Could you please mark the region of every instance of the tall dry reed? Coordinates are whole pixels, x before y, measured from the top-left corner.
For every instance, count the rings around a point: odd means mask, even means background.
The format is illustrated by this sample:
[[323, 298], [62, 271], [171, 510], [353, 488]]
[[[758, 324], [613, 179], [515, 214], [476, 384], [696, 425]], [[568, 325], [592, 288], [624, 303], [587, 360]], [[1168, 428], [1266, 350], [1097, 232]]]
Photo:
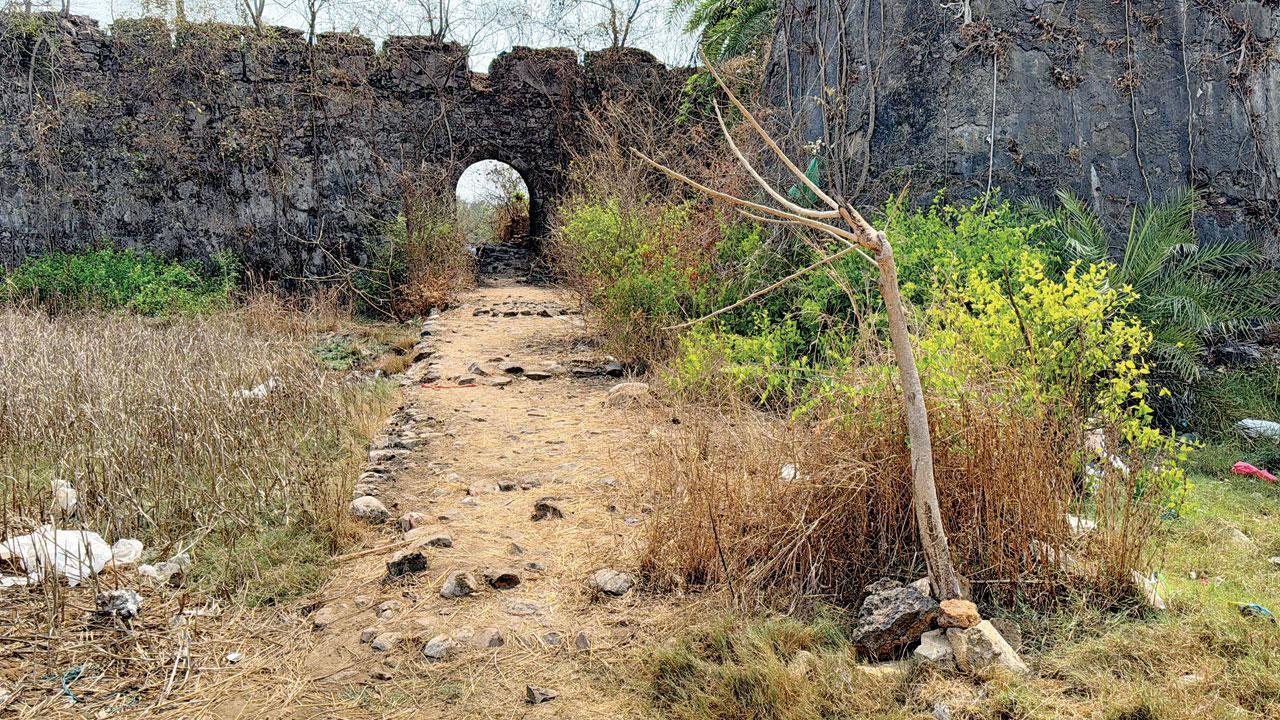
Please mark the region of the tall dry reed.
[[[290, 336], [253, 334], [243, 318], [231, 315], [157, 321], [122, 315], [57, 316], [6, 308], [0, 314], [0, 522], [7, 536], [47, 523], [95, 531], [110, 541], [131, 536], [144, 541], [150, 560], [193, 549], [199, 571], [217, 589], [228, 592], [259, 571], [252, 556], [226, 552], [237, 547], [253, 547], [265, 533], [297, 532], [322, 550], [336, 548], [344, 535], [343, 512], [360, 450], [385, 406], [386, 397], [322, 370], [301, 341]], [[57, 479], [70, 484], [79, 495], [76, 510], [68, 517], [52, 503], [51, 486]], [[215, 548], [225, 567], [201, 566], [202, 550]], [[260, 303], [253, 313], [259, 328], [278, 327]]]
[[[783, 606], [818, 600], [847, 605], [859, 600], [864, 586], [882, 575], [910, 580], [925, 574], [911, 507], [911, 473], [900, 400], [890, 386], [882, 390], [863, 389], [855, 400], [790, 420], [741, 406], [684, 409], [681, 423], [657, 438], [649, 480], [656, 495], [656, 515], [648, 530], [644, 568], [655, 583], [671, 585], [727, 585], [743, 600]], [[930, 401], [939, 500], [958, 570], [972, 581], [977, 595], [1037, 597], [1061, 580], [1062, 560], [1076, 545], [1067, 516], [1079, 498], [1080, 432], [1050, 409], [1004, 399], [996, 390], [967, 393], [968, 400]]]

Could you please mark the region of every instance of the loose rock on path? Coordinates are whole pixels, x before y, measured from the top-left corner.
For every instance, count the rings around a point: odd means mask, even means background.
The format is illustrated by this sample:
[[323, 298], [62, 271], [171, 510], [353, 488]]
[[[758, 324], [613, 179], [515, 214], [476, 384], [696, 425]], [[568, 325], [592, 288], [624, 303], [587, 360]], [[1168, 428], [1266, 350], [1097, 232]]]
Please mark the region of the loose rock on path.
[[369, 467], [353, 501], [352, 514], [380, 529], [366, 545], [389, 547], [344, 561], [318, 603], [310, 648], [302, 664], [309, 679], [297, 696], [307, 698], [310, 714], [263, 707], [253, 716], [314, 717], [422, 717], [525, 717], [533, 704], [557, 717], [634, 717], [643, 704], [619, 692], [619, 682], [599, 682], [601, 670], [642, 640], [646, 614], [659, 611], [662, 599], [646, 597], [635, 571], [644, 522], [627, 522], [649, 511], [631, 500], [619, 479], [634, 474], [648, 424], [660, 422], [644, 386], [629, 386], [629, 403], [608, 398], [626, 368], [591, 347], [581, 316], [562, 294], [548, 288], [508, 284], [467, 292], [460, 306], [426, 322], [415, 364], [405, 373], [404, 404], [371, 447]]

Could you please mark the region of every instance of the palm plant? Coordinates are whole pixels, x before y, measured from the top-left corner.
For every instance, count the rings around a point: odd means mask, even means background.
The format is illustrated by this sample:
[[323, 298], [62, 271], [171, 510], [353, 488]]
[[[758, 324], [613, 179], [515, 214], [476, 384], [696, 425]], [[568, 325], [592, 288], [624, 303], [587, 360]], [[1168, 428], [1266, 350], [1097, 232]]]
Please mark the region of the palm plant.
[[1141, 319], [1153, 334], [1152, 354], [1159, 377], [1189, 386], [1200, 378], [1205, 342], [1216, 335], [1236, 334], [1247, 330], [1251, 322], [1278, 317], [1276, 273], [1266, 268], [1267, 258], [1248, 241], [1229, 241], [1201, 244], [1196, 237], [1193, 218], [1205, 205], [1196, 190], [1173, 191], [1165, 200], [1135, 208], [1120, 257], [1114, 257], [1100, 217], [1083, 201], [1067, 191], [1059, 191], [1060, 206], [1051, 212], [1041, 207], [1038, 212], [1054, 219], [1053, 230], [1068, 260], [1089, 263], [1111, 262], [1110, 282], [1116, 286], [1130, 285], [1138, 297], [1129, 310]]
[[746, 54], [755, 48], [773, 29], [778, 4], [778, 0], [676, 0], [673, 7], [676, 12], [691, 11], [686, 27], [687, 31], [699, 34], [701, 47], [706, 56], [714, 62]]

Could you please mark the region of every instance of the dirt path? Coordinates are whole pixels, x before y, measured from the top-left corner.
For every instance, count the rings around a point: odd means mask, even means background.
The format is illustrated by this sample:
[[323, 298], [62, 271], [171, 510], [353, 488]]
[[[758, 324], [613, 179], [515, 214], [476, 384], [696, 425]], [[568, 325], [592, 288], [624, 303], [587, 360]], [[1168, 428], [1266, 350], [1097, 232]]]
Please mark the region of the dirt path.
[[[663, 607], [633, 590], [620, 598], [590, 591], [586, 580], [601, 567], [633, 572], [646, 506], [625, 492], [651, 412], [613, 405], [605, 399], [619, 371], [586, 344], [582, 320], [555, 289], [505, 283], [468, 292], [460, 306], [427, 323], [431, 334], [420, 347], [435, 352], [409, 372], [416, 379], [434, 370], [439, 380], [405, 387], [405, 406], [383, 452], [371, 456], [387, 473], [386, 481], [369, 476], [394, 521], [407, 511], [423, 514], [419, 538], [447, 534], [452, 546], [424, 548], [430, 569], [388, 581], [389, 550], [343, 562], [313, 616], [317, 625], [300, 665], [302, 676], [285, 708], [243, 707], [243, 716], [334, 717], [422, 715], [429, 717], [634, 717], [639, 709], [625, 686], [637, 648]], [[480, 589], [471, 596], [445, 599], [440, 591], [452, 571], [473, 572]], [[486, 584], [485, 570], [511, 570], [521, 579], [516, 587], [499, 591]], [[534, 520], [535, 502], [548, 496], [564, 517]], [[536, 705], [526, 701], [526, 685], [553, 689], [559, 697]], [[430, 659], [422, 653], [427, 644], [443, 650], [444, 659]], [[388, 529], [381, 543], [396, 543], [404, 536]]]

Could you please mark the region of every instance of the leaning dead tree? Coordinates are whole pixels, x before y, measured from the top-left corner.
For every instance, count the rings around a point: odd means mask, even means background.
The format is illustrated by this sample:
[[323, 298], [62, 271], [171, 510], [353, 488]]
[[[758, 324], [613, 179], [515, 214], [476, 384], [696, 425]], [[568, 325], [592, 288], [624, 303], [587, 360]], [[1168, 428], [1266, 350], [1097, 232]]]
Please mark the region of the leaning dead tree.
[[633, 148], [632, 152], [652, 167], [706, 195], [730, 203], [752, 219], [818, 230], [845, 247], [830, 255], [823, 255], [818, 262], [707, 316], [674, 327], [683, 327], [720, 315], [852, 252], [856, 252], [878, 269], [878, 286], [885, 302], [892, 348], [900, 371], [912, 466], [913, 507], [933, 591], [940, 600], [960, 597], [962, 593], [942, 521], [935, 482], [930, 429], [921, 381], [915, 359], [892, 248], [885, 234], [875, 229], [852, 205], [825, 192], [797, 167], [703, 56], [704, 64], [749, 126], [790, 172], [826, 209], [806, 208], [792, 201], [765, 180], [734, 142], [717, 101], [714, 110], [731, 153], [778, 207], [719, 192], [657, 162]]

